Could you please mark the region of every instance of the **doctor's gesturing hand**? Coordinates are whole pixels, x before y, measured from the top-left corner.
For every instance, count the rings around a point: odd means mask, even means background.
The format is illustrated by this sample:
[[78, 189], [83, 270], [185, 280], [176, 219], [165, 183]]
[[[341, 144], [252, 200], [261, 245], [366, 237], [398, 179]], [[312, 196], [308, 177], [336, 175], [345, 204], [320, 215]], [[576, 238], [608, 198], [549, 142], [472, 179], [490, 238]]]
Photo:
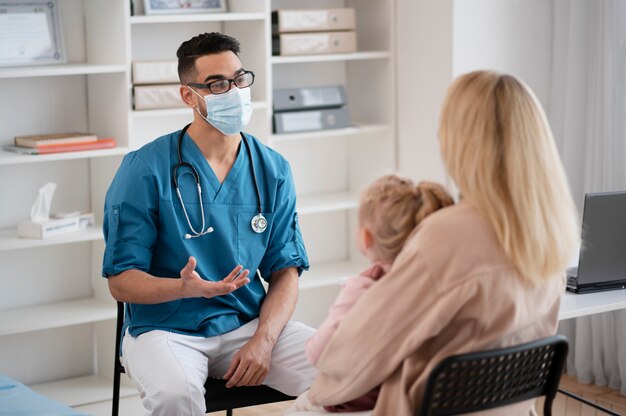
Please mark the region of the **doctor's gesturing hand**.
[[243, 270], [243, 266], [239, 265], [234, 268], [223, 280], [216, 282], [209, 281], [202, 279], [195, 270], [197, 263], [195, 257], [191, 256], [185, 266], [180, 273], [182, 288], [182, 293], [183, 297], [204, 297], [209, 298], [230, 293], [236, 290], [250, 282], [249, 276], [249, 270]]

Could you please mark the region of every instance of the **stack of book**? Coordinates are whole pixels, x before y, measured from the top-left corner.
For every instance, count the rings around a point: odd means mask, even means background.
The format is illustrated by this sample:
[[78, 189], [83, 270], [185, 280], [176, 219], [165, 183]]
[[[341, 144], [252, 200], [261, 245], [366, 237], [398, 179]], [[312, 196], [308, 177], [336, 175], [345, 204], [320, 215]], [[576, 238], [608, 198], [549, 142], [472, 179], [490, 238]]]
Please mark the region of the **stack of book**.
[[5, 145], [4, 149], [15, 153], [36, 155], [39, 154], [46, 154], [112, 148], [116, 145], [114, 138], [106, 138], [100, 139], [95, 135], [87, 133], [73, 132], [71, 133], [65, 133], [41, 135], [23, 136], [16, 136], [13, 145]]

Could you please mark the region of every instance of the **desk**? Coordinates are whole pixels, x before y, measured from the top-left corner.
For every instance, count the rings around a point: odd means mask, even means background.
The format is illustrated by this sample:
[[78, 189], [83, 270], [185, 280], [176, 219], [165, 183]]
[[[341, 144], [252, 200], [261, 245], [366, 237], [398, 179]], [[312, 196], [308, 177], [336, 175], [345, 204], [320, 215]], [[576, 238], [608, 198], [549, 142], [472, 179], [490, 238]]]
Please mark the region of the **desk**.
[[562, 299], [558, 317], [559, 320], [563, 320], [573, 318], [617, 310], [626, 309], [626, 289], [615, 290], [583, 294], [575, 294], [567, 291]]

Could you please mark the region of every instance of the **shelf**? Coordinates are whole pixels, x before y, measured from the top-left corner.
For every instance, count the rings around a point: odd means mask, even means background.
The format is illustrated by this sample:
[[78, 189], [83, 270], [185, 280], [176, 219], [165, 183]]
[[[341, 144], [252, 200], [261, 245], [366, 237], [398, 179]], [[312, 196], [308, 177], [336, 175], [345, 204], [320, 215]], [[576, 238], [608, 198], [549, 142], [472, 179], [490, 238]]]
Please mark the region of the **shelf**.
[[23, 238], [17, 237], [17, 228], [3, 229], [0, 230], [0, 251], [5, 251], [19, 249], [28, 249], [32, 248], [82, 242], [102, 240], [103, 238], [102, 225], [97, 225], [83, 230], [73, 232], [55, 237], [43, 239], [37, 239]]
[[[183, 107], [179, 108], [166, 109], [144, 110], [132, 110], [131, 113], [132, 117], [136, 119], [145, 118], [155, 118], [177, 116], [183, 116], [190, 115], [193, 110], [188, 107]], [[252, 103], [253, 109], [267, 109], [267, 102], [263, 101], [256, 101]]]
[[318, 288], [334, 285], [339, 285], [342, 280], [358, 274], [367, 267], [365, 263], [352, 260], [353, 261], [347, 261], [327, 263], [317, 266], [315, 265], [311, 266], [310, 271], [304, 272], [300, 280], [299, 288], [302, 290]]
[[347, 137], [367, 134], [386, 133], [390, 130], [390, 126], [386, 125], [354, 125], [356, 126], [346, 128], [330, 130], [325, 130], [297, 133], [273, 134], [271, 137], [272, 142], [290, 141], [297, 140], [305, 140], [325, 138], [336, 137]]
[[[112, 398], [112, 392], [113, 380], [105, 377], [92, 375], [52, 382], [33, 385], [28, 386], [34, 391], [48, 398], [55, 400], [68, 406], [76, 406], [109, 400]], [[137, 390], [131, 386], [130, 381], [126, 381], [127, 377], [122, 374], [122, 382], [120, 388], [120, 397], [125, 397], [132, 396], [137, 394]]]
[[152, 15], [139, 15], [130, 17], [130, 22], [132, 25], [143, 24], [171, 23], [205, 22], [239, 21], [263, 21], [266, 17], [265, 13], [200, 13], [196, 14], [191, 13], [187, 14], [174, 14]]
[[321, 62], [342, 61], [367, 60], [388, 59], [391, 57], [391, 53], [387, 51], [371, 51], [367, 52], [342, 53], [336, 54], [313, 55], [291, 56], [271, 56], [271, 64], [282, 64], [305, 63]]
[[6, 151], [0, 148], [0, 166], [5, 165], [58, 161], [80, 159], [102, 157], [120, 155], [124, 155], [129, 152], [129, 148], [125, 147], [117, 147], [110, 149], [92, 150], [69, 152], [41, 155], [24, 155]]
[[561, 303], [558, 318], [562, 320], [617, 310], [626, 308], [626, 288], [619, 290], [614, 290], [584, 294], [577, 294], [566, 292], [563, 297]]
[[44, 65], [39, 66], [17, 67], [8, 67], [0, 69], [0, 79], [5, 78], [20, 78], [31, 77], [54, 76], [79, 75], [117, 73], [125, 73], [127, 69], [126, 65], [111, 65], [89, 64], [73, 64]]
[[10, 335], [34, 331], [95, 322], [107, 320], [116, 318], [117, 314], [114, 303], [94, 298], [85, 299], [44, 305], [23, 307], [0, 311], [0, 336]]
[[335, 192], [333, 193], [298, 196], [297, 201], [298, 215], [311, 214], [342, 210], [353, 209], [358, 206], [358, 195], [353, 192]]

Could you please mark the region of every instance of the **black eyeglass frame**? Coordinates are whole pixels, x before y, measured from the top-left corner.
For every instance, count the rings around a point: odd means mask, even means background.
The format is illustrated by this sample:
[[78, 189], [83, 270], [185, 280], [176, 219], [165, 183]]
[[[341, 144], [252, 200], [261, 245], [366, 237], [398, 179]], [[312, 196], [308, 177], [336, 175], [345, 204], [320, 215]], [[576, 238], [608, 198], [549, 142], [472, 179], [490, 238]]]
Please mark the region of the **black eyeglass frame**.
[[[218, 95], [223, 94], [231, 90], [231, 84], [233, 84], [238, 88], [245, 88], [249, 87], [254, 83], [255, 75], [253, 71], [246, 70], [235, 77], [231, 79], [220, 79], [212, 81], [208, 83], [188, 83], [187, 86], [195, 87], [202, 89], [209, 89], [213, 95]], [[221, 92], [214, 92], [212, 88], [213, 85], [219, 82], [223, 82], [228, 80], [228, 87], [225, 91]], [[243, 86], [238, 86], [236, 80], [245, 75], [251, 75], [252, 77], [250, 84]]]

